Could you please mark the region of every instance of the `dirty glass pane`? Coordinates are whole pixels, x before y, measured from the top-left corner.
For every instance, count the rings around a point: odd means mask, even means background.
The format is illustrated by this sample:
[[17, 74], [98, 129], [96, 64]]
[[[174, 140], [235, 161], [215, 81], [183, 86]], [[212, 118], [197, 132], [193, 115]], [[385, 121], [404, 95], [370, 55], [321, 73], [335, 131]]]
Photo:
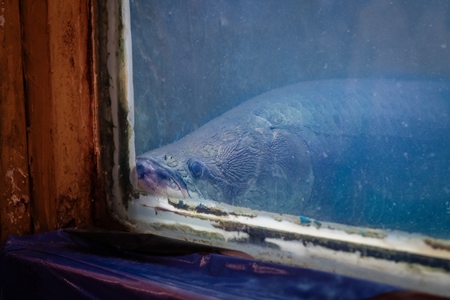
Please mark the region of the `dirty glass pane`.
[[138, 157], [132, 176], [137, 189], [144, 194], [154, 194], [176, 199], [174, 205], [183, 208], [183, 199], [196, 198], [234, 206], [295, 216], [302, 222], [317, 220], [372, 228], [401, 230], [441, 238], [450, 238], [450, 1], [419, 1], [251, 1], [144, 1], [130, 0], [135, 118], [135, 144]]

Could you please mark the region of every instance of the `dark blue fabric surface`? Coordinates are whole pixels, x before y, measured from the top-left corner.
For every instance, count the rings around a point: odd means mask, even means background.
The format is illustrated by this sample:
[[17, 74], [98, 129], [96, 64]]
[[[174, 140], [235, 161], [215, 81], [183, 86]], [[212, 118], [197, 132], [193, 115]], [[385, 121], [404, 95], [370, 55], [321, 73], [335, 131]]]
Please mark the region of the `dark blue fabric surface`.
[[230, 299], [362, 299], [400, 289], [394, 287], [324, 272], [214, 254], [194, 254], [179, 256], [152, 256], [121, 251], [74, 236], [62, 231], [53, 231], [47, 233], [24, 237], [9, 237], [0, 257], [0, 299], [20, 299], [24, 298], [43, 299], [207, 299], [215, 298]]

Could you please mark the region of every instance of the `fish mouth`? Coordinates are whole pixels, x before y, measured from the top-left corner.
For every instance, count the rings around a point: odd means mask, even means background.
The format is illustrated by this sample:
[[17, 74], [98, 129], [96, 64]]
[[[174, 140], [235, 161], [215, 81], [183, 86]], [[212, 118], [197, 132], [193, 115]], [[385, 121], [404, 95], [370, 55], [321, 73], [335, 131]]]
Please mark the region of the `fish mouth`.
[[189, 198], [189, 195], [186, 184], [179, 173], [173, 169], [167, 166], [156, 158], [149, 158], [138, 158], [136, 161], [136, 165], [132, 171], [132, 182], [137, 191], [148, 194], [171, 197], [185, 198]]

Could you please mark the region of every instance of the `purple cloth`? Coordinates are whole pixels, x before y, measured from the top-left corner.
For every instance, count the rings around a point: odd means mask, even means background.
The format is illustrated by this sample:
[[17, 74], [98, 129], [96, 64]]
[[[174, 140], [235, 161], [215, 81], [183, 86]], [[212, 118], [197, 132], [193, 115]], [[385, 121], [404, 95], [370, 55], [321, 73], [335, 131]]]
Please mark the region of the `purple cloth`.
[[192, 254], [177, 256], [154, 256], [122, 251], [59, 230], [31, 236], [19, 237], [13, 236], [9, 238], [0, 256], [0, 298], [7, 299], [133, 299], [208, 299], [213, 298], [232, 299], [362, 299], [385, 293], [400, 290], [395, 287], [325, 272], [215, 254]]

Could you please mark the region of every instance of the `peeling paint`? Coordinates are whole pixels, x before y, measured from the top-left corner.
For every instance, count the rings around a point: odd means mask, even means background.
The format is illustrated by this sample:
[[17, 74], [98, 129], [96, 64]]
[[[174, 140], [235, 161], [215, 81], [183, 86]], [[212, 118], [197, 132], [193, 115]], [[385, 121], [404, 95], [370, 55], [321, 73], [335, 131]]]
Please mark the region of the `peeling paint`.
[[20, 199], [14, 194], [13, 194], [10, 199], [11, 199], [14, 206], [16, 206], [20, 203]]
[[17, 195], [13, 194], [10, 199], [12, 201], [8, 202], [11, 203], [16, 207], [20, 205], [21, 204], [27, 204], [29, 203], [29, 199], [28, 195], [21, 195], [19, 198]]
[[21, 190], [16, 183], [14, 179], [14, 172], [18, 172], [22, 177], [24, 179], [28, 178], [27, 177], [27, 175], [19, 168], [14, 168], [10, 170], [9, 169], [6, 173], [6, 176], [9, 180], [12, 186], [12, 192], [14, 193], [17, 191], [21, 191]]
[[[11, 188], [7, 189], [10, 195], [7, 201], [12, 210], [6, 214], [7, 219], [11, 225], [15, 225], [19, 223], [18, 221], [25, 217], [29, 217], [28, 205], [30, 201], [29, 195], [25, 194], [19, 186], [23, 186], [24, 183], [27, 176], [20, 168], [12, 168], [6, 172], [5, 177]], [[18, 178], [20, 182], [16, 182]]]
[[10, 212], [5, 215], [8, 217], [10, 223], [12, 224], [16, 224], [17, 220], [15, 219], [14, 214], [13, 212]]

